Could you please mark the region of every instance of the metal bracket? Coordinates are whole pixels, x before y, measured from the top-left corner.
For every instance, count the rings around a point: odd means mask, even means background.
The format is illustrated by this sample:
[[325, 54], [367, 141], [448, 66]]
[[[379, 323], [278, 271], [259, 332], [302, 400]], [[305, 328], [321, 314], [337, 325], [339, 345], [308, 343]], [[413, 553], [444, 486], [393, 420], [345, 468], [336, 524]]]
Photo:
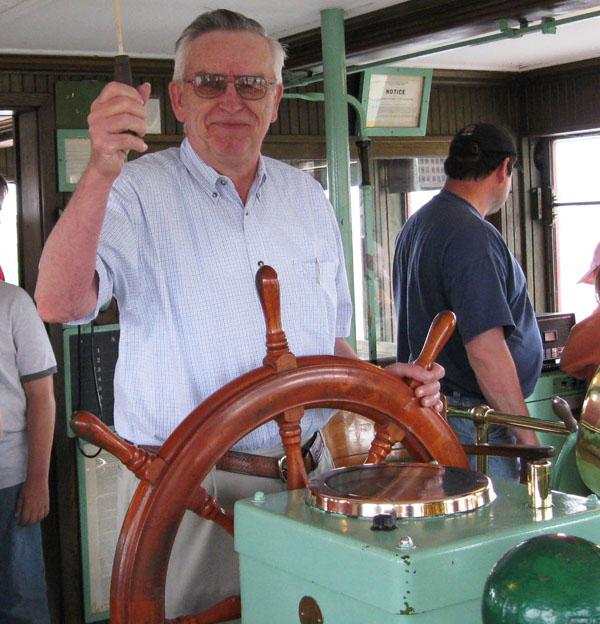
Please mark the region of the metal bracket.
[[499, 28], [502, 33], [508, 37], [514, 38], [518, 38], [523, 36], [529, 29], [529, 24], [527, 19], [523, 18], [518, 18], [519, 28], [514, 28], [510, 26], [509, 19], [504, 18], [504, 19], [499, 20]]
[[541, 30], [542, 34], [556, 34], [557, 30], [556, 22], [555, 18], [551, 17], [544, 17], [541, 21]]

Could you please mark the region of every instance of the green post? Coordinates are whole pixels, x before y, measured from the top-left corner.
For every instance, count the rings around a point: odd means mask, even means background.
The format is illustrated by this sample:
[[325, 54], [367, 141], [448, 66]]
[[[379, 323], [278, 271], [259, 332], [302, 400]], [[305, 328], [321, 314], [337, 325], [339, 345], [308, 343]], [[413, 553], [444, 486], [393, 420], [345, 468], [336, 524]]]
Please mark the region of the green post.
[[[344, 21], [342, 9], [327, 9], [321, 11], [321, 28], [325, 106], [325, 120], [327, 152], [329, 198], [335, 210], [341, 232], [345, 256], [348, 279], [351, 295], [354, 303], [354, 286], [351, 219], [350, 206], [350, 163], [348, 139], [349, 132], [346, 97], [347, 90], [345, 60]], [[356, 349], [356, 321], [355, 317], [348, 343]]]
[[[366, 265], [365, 269], [367, 292], [367, 324], [369, 352], [369, 361], [375, 361], [377, 357], [377, 307], [375, 287], [376, 278], [375, 271], [375, 265], [376, 255], [374, 237], [374, 228], [373, 223], [374, 217], [373, 189], [370, 178], [369, 155], [370, 138], [360, 136], [356, 143], [359, 154], [359, 158], [361, 166], [361, 187], [364, 219], [366, 258]], [[361, 105], [357, 110], [361, 123], [360, 128], [364, 127], [362, 122], [365, 115]]]

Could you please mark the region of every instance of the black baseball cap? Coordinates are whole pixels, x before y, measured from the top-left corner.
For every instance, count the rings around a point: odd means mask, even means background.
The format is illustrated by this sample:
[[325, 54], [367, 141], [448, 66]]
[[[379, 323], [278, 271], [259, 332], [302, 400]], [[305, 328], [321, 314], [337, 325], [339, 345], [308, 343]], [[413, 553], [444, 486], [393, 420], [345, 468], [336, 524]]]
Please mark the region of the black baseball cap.
[[461, 129], [454, 137], [451, 143], [449, 151], [449, 155], [464, 155], [465, 152], [475, 155], [480, 152], [488, 154], [504, 154], [516, 157], [517, 155], [516, 143], [511, 133], [506, 129], [502, 127], [487, 123], [478, 123]]

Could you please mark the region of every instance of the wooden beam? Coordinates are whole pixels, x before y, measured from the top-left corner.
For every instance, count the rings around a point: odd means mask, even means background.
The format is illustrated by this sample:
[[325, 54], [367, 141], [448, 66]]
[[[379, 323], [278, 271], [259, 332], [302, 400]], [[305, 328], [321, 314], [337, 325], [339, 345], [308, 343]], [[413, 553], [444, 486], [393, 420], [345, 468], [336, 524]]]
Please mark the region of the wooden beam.
[[[105, 72], [112, 76], [114, 68], [114, 57], [84, 56], [67, 56], [57, 55], [53, 56], [14, 54], [0, 54], [0, 71], [15, 71], [19, 72], [34, 71], [39, 71], [62, 74], [70, 72], [75, 72], [79, 74], [95, 74]], [[164, 59], [135, 59], [131, 58], [132, 71], [136, 74], [143, 74], [148, 75], [157, 74], [162, 76], [171, 72], [173, 68], [173, 61]]]
[[[543, 16], [558, 18], [572, 12], [595, 8], [599, 4], [594, 0], [409, 0], [403, 3], [347, 19], [345, 23], [345, 38], [347, 55], [376, 51], [392, 46], [400, 46], [394, 52], [399, 55], [408, 50], [431, 48], [444, 43], [455, 42], [499, 31], [498, 23], [499, 19], [514, 19], [516, 27], [520, 18], [538, 22]], [[314, 29], [281, 39], [288, 49], [287, 68], [291, 69], [320, 64], [321, 58], [320, 29]]]

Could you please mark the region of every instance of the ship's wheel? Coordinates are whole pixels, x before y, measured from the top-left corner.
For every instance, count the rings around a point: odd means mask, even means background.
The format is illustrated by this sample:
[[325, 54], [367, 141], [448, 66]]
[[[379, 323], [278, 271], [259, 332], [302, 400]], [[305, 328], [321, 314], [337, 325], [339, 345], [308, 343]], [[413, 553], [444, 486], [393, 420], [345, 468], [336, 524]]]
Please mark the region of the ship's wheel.
[[[300, 422], [305, 408], [331, 408], [351, 411], [374, 420], [377, 434], [368, 460], [376, 463], [384, 458], [398, 438], [403, 437], [403, 444], [418, 462], [436, 461], [445, 466], [468, 468], [467, 458], [457, 438], [444, 418], [432, 409], [421, 407], [408, 384], [392, 374], [366, 362], [332, 356], [296, 357], [290, 352], [281, 326], [277, 275], [271, 267], [263, 266], [257, 274], [257, 287], [265, 315], [267, 352], [263, 365], [226, 385], [193, 410], [154, 455], [123, 441], [89, 413], [77, 412], [71, 424], [78, 435], [114, 454], [142, 480], [132, 500], [121, 531], [114, 562], [111, 589], [111, 623], [116, 624], [161, 624], [168, 622], [187, 624], [209, 624], [239, 617], [240, 597], [233, 597], [205, 612], [170, 620], [165, 619], [164, 597], [168, 563], [175, 536], [185, 511], [190, 510], [217, 522], [226, 530], [233, 534], [233, 518], [199, 486], [213, 467], [228, 450], [251, 431], [273, 419], [277, 421], [288, 460], [288, 489], [304, 488], [307, 482], [300, 444], [301, 433]], [[452, 330], [451, 323], [442, 322], [431, 332], [419, 362], [430, 366]]]

